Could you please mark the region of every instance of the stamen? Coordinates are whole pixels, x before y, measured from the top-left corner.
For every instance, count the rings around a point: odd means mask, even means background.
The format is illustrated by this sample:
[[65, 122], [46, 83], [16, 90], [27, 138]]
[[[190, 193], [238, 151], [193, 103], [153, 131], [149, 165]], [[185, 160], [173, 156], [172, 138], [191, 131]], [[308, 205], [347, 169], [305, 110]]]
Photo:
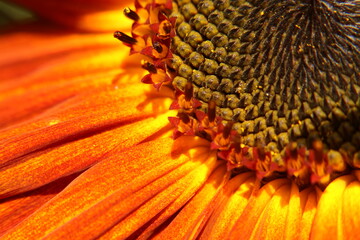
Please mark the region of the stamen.
[[133, 38], [122, 32], [118, 31], [114, 32], [114, 37], [126, 44], [133, 45], [137, 43], [137, 40]]
[[130, 19], [134, 21], [138, 21], [140, 19], [137, 13], [129, 8], [128, 7], [124, 9], [124, 15]]
[[211, 122], [215, 122], [214, 121], [216, 117], [216, 105], [215, 101], [211, 100], [208, 103], [208, 113], [207, 113], [209, 121]]
[[155, 74], [157, 73], [157, 69], [154, 64], [151, 63], [147, 61], [144, 61], [142, 64], [142, 68], [150, 72], [151, 73]]
[[226, 125], [223, 131], [223, 135], [224, 139], [225, 139], [229, 138], [234, 122], [233, 121], [229, 121]]
[[185, 99], [186, 101], [190, 101], [193, 96], [193, 85], [191, 81], [189, 81], [191, 80], [187, 81], [185, 88], [184, 95], [185, 93]]
[[163, 49], [163, 48], [159, 42], [153, 42], [153, 47], [158, 53], [162, 53]]
[[323, 160], [323, 143], [319, 140], [317, 139], [312, 142], [312, 148], [314, 151], [314, 157], [317, 164], [321, 164]]
[[172, 29], [172, 25], [168, 22], [167, 22], [163, 24], [162, 29], [166, 34], [170, 34], [170, 33]]
[[184, 113], [179, 113], [178, 116], [182, 121], [183, 122], [186, 124], [188, 124], [190, 122], [190, 118], [189, 118], [188, 114]]
[[[163, 85], [175, 89], [175, 99], [170, 108], [178, 110], [177, 117], [168, 118], [175, 128], [173, 136], [194, 135], [209, 139], [212, 149], [217, 149], [219, 159], [228, 161], [228, 169], [234, 173], [246, 169], [254, 171], [259, 178], [287, 177], [293, 179], [301, 188], [313, 183], [323, 187], [333, 179], [345, 172], [360, 166], [360, 112], [359, 43], [358, 19], [354, 15], [357, 9], [355, 3], [349, 3], [346, 8], [332, 0], [323, 5], [319, 15], [331, 13], [328, 17], [320, 16], [316, 18], [307, 15], [315, 6], [308, 1], [301, 1], [294, 4], [283, 1], [261, 1], [255, 4], [249, 1], [243, 6], [236, 1], [225, 1], [215, 5], [210, 1], [193, 1], [167, 0], [148, 3], [144, 7], [136, 0], [136, 12], [128, 8], [123, 11], [127, 17], [137, 22], [133, 26], [133, 37], [117, 31], [114, 36], [131, 47], [132, 53], [137, 52], [149, 59], [141, 65], [149, 72], [141, 81], [151, 83], [158, 89]], [[144, 10], [148, 12], [148, 19], [140, 19], [138, 13]], [[326, 24], [321, 23], [329, 17], [330, 21]], [[334, 28], [343, 31], [333, 33]], [[308, 24], [312, 20], [319, 24]]]

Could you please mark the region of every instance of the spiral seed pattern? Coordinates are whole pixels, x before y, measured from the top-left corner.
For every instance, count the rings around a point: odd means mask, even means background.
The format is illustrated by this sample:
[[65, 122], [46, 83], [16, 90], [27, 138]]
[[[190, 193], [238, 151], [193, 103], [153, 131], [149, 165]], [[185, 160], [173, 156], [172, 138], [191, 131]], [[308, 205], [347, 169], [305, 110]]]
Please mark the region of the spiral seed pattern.
[[290, 141], [309, 147], [314, 139], [322, 140], [325, 149], [343, 150], [352, 157], [360, 151], [360, 9], [360, 1], [320, 0], [271, 0], [267, 1], [249, 0], [174, 0], [171, 17], [176, 17], [176, 36], [172, 41], [172, 51], [174, 55], [170, 66], [177, 72], [172, 84], [183, 91], [188, 81], [192, 81], [195, 97], [202, 102], [201, 109], [206, 112], [209, 100], [216, 102], [216, 114], [222, 117], [225, 123], [230, 121], [234, 122], [233, 127], [242, 137], [242, 143], [248, 146], [265, 146], [269, 151], [281, 153]]

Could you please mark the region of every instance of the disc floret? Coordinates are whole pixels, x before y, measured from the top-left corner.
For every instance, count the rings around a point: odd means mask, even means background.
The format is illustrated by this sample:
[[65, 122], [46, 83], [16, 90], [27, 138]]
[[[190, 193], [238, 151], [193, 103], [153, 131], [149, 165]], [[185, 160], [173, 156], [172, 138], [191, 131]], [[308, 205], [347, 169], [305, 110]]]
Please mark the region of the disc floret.
[[[178, 115], [169, 119], [175, 128], [174, 138], [184, 135], [198, 135], [210, 141], [212, 149], [217, 149], [219, 159], [226, 160], [230, 171], [236, 172], [246, 169], [255, 171], [260, 179], [287, 177], [295, 180], [299, 186], [314, 184], [325, 186], [334, 178], [360, 166], [360, 156], [360, 107], [359, 44], [355, 39], [360, 38], [358, 18], [351, 12], [355, 5], [351, 2], [344, 5], [338, 5], [335, 0], [326, 5], [310, 4], [306, 1], [295, 4], [288, 2], [268, 1], [256, 3], [245, 1], [240, 5], [226, 0], [218, 1], [154, 1], [143, 6], [136, 1], [136, 12], [126, 8], [125, 15], [134, 20], [132, 37], [117, 32], [115, 36], [131, 49], [131, 53], [141, 53], [144, 57], [143, 68], [150, 72], [141, 80], [145, 83], [151, 83], [159, 90], [162, 86], [172, 88], [175, 94], [174, 101], [170, 108], [178, 110]], [[325, 19], [333, 32], [323, 28]], [[330, 11], [333, 18], [323, 19]], [[146, 11], [145, 18], [138, 17]], [[341, 32], [334, 30], [342, 28]]]

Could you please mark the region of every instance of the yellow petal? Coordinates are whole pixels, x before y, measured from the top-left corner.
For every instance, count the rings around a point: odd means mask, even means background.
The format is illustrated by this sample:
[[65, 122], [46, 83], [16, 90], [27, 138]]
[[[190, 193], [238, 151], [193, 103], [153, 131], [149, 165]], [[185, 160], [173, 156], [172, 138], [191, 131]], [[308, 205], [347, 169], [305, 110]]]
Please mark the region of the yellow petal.
[[301, 228], [299, 239], [305, 240], [309, 239], [311, 229], [316, 212], [318, 203], [318, 199], [319, 200], [321, 195], [321, 191], [317, 188], [313, 188], [311, 187], [301, 192], [300, 195], [302, 209], [302, 216], [300, 226], [300, 230]]
[[[199, 232], [200, 227], [201, 223], [205, 223], [207, 219], [206, 216], [209, 217], [211, 212], [211, 203], [229, 177], [225, 166], [220, 166], [209, 178], [206, 183], [203, 187], [194, 197], [191, 201], [184, 206], [184, 207], [170, 224], [160, 233], [153, 237], [153, 239], [178, 239], [189, 238], [194, 235], [196, 236], [196, 232]], [[146, 239], [153, 232], [145, 231], [140, 237], [139, 239]], [[176, 235], [174, 234], [176, 231]]]
[[219, 195], [215, 201], [216, 210], [211, 214], [210, 218], [206, 224], [205, 229], [201, 235], [200, 239], [224, 239], [227, 235], [229, 231], [233, 227], [237, 220], [241, 215], [249, 200], [255, 180], [253, 173], [245, 173], [236, 176], [227, 183], [224, 187], [223, 192]]
[[250, 239], [253, 233], [254, 227], [258, 221], [260, 216], [276, 192], [284, 186], [286, 191], [290, 190], [289, 184], [288, 180], [284, 179], [279, 179], [270, 182], [264, 186], [258, 191], [254, 192], [249, 201], [242, 214], [230, 232], [229, 239]]
[[359, 238], [360, 211], [360, 181], [354, 181], [348, 185], [345, 190], [342, 198], [343, 204], [342, 214], [341, 219], [342, 228], [343, 234], [343, 238], [349, 240], [354, 240]]
[[311, 232], [311, 239], [345, 239], [343, 235], [343, 226], [342, 222], [343, 210], [343, 196], [345, 188], [356, 178], [352, 175], [346, 175], [336, 179], [328, 185], [321, 197], [318, 204], [317, 210], [312, 227]]
[[294, 183], [290, 184], [286, 184], [282, 186], [277, 190], [269, 201], [265, 208], [259, 216], [256, 224], [251, 230], [252, 234], [250, 239], [296, 239], [299, 232], [299, 226], [301, 213], [300, 208], [300, 202], [298, 189], [297, 184]]
[[[150, 234], [152, 229], [154, 229], [162, 224], [180, 209], [196, 192], [205, 182], [213, 170], [217, 163], [216, 152], [214, 151], [210, 154], [205, 154], [205, 159], [203, 164], [196, 168], [184, 177], [178, 180], [172, 185], [154, 197], [124, 219], [122, 221], [101, 237], [101, 239], [123, 239], [130, 236], [132, 237], [136, 237], [135, 231], [141, 228], [146, 223], [151, 219], [150, 225], [147, 229], [148, 231], [144, 234]], [[201, 156], [199, 156], [197, 160], [200, 160]], [[135, 233], [135, 236], [130, 234]]]

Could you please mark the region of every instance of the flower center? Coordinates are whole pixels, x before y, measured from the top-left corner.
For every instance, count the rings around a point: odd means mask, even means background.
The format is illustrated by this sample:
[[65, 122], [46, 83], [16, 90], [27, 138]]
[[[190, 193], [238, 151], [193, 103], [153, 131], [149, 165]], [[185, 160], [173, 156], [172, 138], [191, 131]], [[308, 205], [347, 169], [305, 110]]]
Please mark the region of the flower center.
[[[354, 1], [323, 1], [317, 0], [285, 1], [271, 0], [267, 1], [199, 0], [173, 0], [171, 12], [165, 2], [148, 4], [151, 33], [144, 34], [141, 38], [152, 51], [148, 54], [142, 49], [142, 53], [151, 57], [152, 61], [144, 63], [144, 67], [153, 73], [151, 82], [159, 85], [167, 81], [166, 76], [171, 77], [171, 83], [177, 91], [177, 98], [172, 107], [180, 110], [178, 116], [170, 120], [176, 127], [176, 135], [199, 135], [211, 141], [213, 148], [219, 149], [219, 157], [228, 160], [229, 168], [235, 172], [244, 168], [255, 170], [260, 178], [286, 175], [297, 180], [300, 186], [312, 183], [326, 184], [333, 178], [359, 166], [360, 152], [360, 42], [360, 5]], [[157, 14], [158, 23], [151, 23], [151, 14]], [[133, 38], [128, 39], [127, 43], [132, 45], [138, 34], [133, 32]], [[171, 28], [175, 30], [176, 35], [171, 33]]]

